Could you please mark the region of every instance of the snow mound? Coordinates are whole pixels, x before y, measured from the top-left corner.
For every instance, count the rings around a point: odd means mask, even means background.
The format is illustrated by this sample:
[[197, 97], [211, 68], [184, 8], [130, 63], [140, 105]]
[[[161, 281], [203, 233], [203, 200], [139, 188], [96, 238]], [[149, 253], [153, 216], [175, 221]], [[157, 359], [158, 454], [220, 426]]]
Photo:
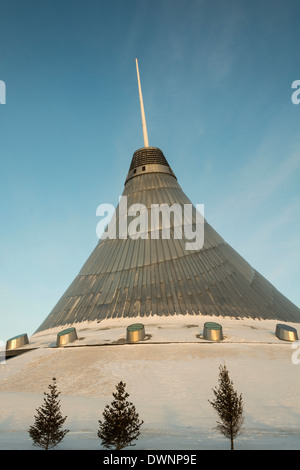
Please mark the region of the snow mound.
[[113, 329], [102, 323], [96, 329], [87, 329], [83, 324], [79, 330], [79, 340], [63, 348], [54, 347], [56, 331], [33, 335], [28, 346], [37, 348], [8, 360], [0, 366], [0, 394], [1, 398], [0, 449], [32, 449], [32, 443], [26, 431], [33, 422], [36, 408], [42, 404], [43, 394], [55, 376], [60, 394], [62, 413], [68, 416], [65, 425], [70, 431], [58, 448], [65, 449], [101, 449], [101, 443], [97, 437], [98, 421], [101, 417], [104, 406], [111, 401], [113, 392], [118, 381], [126, 381], [126, 388], [144, 424], [135, 449], [228, 449], [229, 443], [215, 431], [217, 417], [208, 400], [213, 398], [212, 389], [218, 385], [219, 366], [225, 363], [237, 391], [243, 394], [245, 414], [244, 433], [236, 439], [236, 449], [299, 449], [300, 427], [299, 391], [300, 387], [300, 366], [294, 357], [300, 357], [300, 346], [278, 340], [274, 334], [276, 322], [252, 320], [220, 320], [225, 337], [224, 341], [216, 343], [205, 341], [201, 336], [203, 324], [194, 318], [193, 322], [186, 319], [177, 323], [165, 321], [149, 322], [146, 327], [147, 340], [136, 344], [122, 344], [125, 337], [124, 325], [114, 322]]

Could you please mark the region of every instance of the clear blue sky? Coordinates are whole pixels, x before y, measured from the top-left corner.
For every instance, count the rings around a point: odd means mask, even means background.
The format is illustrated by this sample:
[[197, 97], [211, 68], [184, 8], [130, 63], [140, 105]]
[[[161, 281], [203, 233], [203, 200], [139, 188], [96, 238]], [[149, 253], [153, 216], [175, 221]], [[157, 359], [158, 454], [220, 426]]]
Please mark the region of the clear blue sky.
[[1, 320], [0, 341], [24, 332], [31, 335], [48, 314], [77, 274], [96, 244], [97, 206], [102, 203], [116, 204], [121, 193], [133, 152], [143, 145], [135, 65], [135, 56], [139, 62], [150, 145], [161, 147], [185, 192], [194, 204], [203, 202], [207, 220], [233, 248], [293, 302], [300, 306], [299, 271], [300, 209], [299, 186], [300, 148], [300, 105], [291, 103], [292, 81], [300, 80], [299, 29], [300, 0], [84, 0], [2, 0], [0, 6], [0, 79], [6, 83], [6, 105], [0, 105], [0, 221], [0, 308]]

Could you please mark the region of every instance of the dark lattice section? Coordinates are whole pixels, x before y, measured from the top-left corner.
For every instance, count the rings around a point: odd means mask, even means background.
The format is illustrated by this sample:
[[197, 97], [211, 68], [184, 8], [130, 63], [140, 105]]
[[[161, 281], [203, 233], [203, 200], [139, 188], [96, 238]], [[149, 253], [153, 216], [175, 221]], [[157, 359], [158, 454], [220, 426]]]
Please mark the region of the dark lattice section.
[[169, 167], [169, 165], [163, 153], [159, 148], [153, 147], [145, 147], [136, 151], [133, 155], [131, 165], [129, 171], [140, 166], [152, 164], [158, 164], [163, 165]]

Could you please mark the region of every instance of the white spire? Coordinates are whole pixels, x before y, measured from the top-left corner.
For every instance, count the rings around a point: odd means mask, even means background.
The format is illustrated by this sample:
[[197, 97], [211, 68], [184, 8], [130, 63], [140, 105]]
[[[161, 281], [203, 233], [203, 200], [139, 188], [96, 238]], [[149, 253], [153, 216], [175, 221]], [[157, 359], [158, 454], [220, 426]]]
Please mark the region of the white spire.
[[138, 60], [136, 57], [136, 64], [137, 74], [139, 93], [140, 103], [141, 111], [142, 123], [143, 131], [144, 143], [144, 147], [149, 147], [148, 137], [146, 123], [144, 107], [140, 79], [138, 64]]

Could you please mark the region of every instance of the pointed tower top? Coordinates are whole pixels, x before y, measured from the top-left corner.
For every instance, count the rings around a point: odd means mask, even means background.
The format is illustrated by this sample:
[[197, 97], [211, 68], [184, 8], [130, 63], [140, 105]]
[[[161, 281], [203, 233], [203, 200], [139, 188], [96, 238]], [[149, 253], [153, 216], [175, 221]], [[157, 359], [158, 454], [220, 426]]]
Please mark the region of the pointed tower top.
[[126, 178], [125, 185], [131, 178], [150, 173], [167, 173], [177, 179], [160, 148], [149, 146], [148, 138], [145, 115], [142, 92], [138, 64], [138, 60], [136, 57], [136, 67], [140, 102], [142, 122], [144, 142], [144, 147], [141, 148], [135, 151], [133, 155], [129, 171]]
[[138, 59], [137, 58], [135, 59], [136, 63], [137, 77], [138, 82], [139, 94], [140, 103], [141, 111], [142, 123], [144, 142], [144, 147], [149, 147], [148, 137], [146, 123], [144, 107], [140, 79], [138, 63]]

